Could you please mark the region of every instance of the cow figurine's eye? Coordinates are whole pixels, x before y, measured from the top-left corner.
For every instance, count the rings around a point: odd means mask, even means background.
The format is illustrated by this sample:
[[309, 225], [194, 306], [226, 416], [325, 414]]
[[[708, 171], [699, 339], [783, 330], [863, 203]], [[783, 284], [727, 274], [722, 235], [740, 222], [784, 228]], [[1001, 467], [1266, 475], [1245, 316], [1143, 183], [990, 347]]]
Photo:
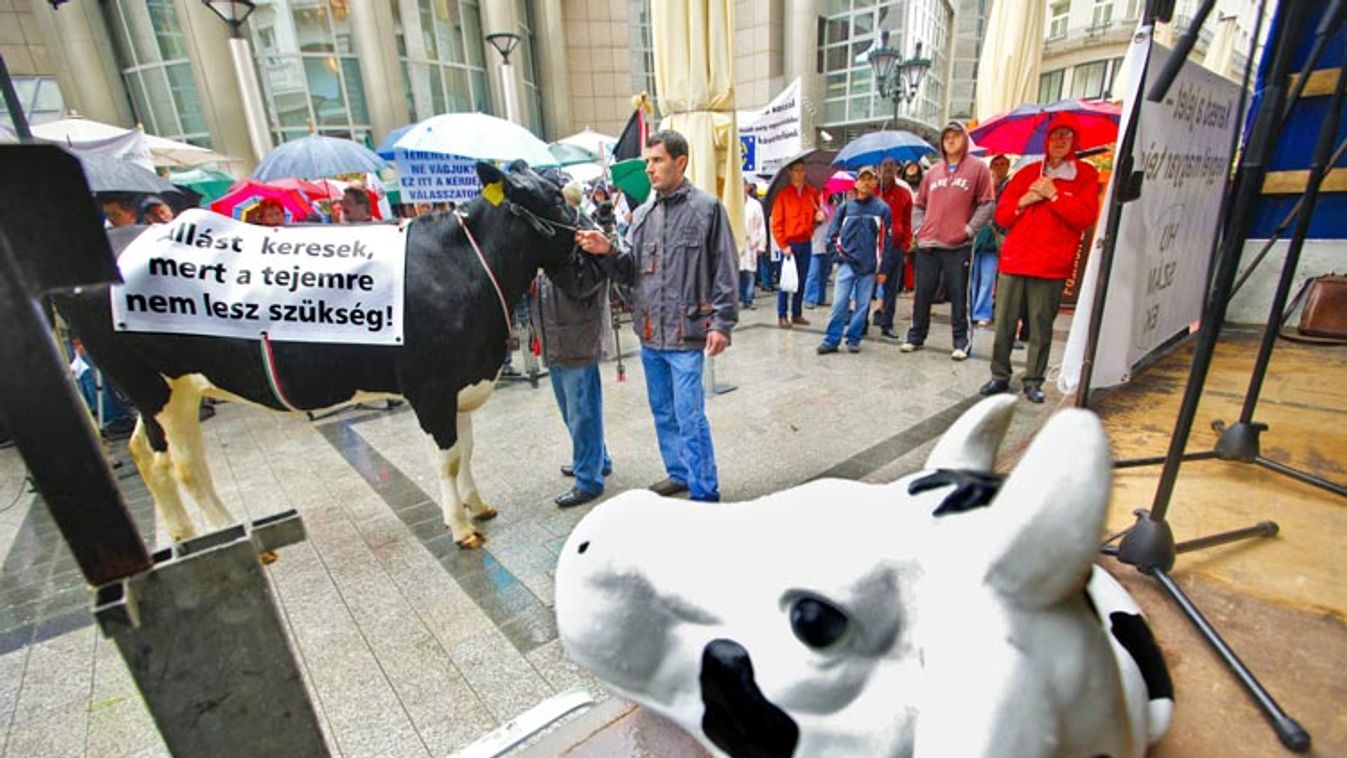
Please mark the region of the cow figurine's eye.
[[844, 636], [848, 627], [848, 619], [844, 613], [826, 602], [813, 597], [801, 597], [792, 604], [789, 613], [792, 631], [799, 640], [812, 648], [821, 649], [831, 646]]

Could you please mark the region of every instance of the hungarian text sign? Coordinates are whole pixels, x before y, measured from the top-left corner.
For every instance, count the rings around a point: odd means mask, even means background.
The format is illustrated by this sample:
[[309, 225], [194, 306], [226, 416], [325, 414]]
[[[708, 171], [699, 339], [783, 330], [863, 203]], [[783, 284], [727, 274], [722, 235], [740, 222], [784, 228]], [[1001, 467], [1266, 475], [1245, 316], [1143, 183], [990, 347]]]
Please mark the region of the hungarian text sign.
[[270, 228], [243, 223], [205, 210], [195, 209], [183, 213], [170, 224], [151, 226], [129, 245], [117, 261], [125, 283], [111, 287], [113, 322], [118, 331], [178, 333], [259, 339], [265, 334], [270, 340], [394, 345], [402, 343], [405, 257], [405, 231], [386, 225]]
[[395, 161], [398, 169], [400, 194], [404, 202], [466, 202], [480, 194], [480, 184], [473, 159], [428, 152], [396, 150]]

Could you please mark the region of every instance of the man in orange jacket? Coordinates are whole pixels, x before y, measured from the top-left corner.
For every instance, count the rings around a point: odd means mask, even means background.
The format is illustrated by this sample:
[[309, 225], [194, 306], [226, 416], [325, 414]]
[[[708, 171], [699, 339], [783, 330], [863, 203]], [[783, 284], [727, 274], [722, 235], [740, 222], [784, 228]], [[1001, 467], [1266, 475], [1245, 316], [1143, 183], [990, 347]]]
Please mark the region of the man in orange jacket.
[[1053, 325], [1066, 279], [1071, 275], [1081, 235], [1096, 220], [1099, 210], [1098, 174], [1090, 164], [1075, 158], [1076, 126], [1070, 114], [1060, 114], [1050, 123], [1044, 162], [1040, 168], [1031, 165], [1020, 170], [1008, 183], [996, 208], [995, 222], [1008, 231], [1001, 248], [995, 302], [995, 337], [991, 366], [992, 379], [979, 390], [983, 396], [1009, 391], [1010, 359], [1017, 319], [1023, 305], [1027, 306], [1030, 337], [1022, 388], [1027, 399], [1035, 404], [1044, 402], [1043, 383], [1051, 345]]
[[778, 192], [773, 201], [770, 213], [772, 234], [784, 257], [782, 265], [794, 265], [798, 274], [798, 288], [793, 294], [778, 292], [778, 320], [780, 328], [790, 328], [793, 324], [808, 325], [809, 321], [802, 317], [803, 294], [812, 256], [812, 239], [814, 228], [824, 221], [819, 191], [805, 183], [806, 167], [798, 161], [787, 166], [791, 183]]

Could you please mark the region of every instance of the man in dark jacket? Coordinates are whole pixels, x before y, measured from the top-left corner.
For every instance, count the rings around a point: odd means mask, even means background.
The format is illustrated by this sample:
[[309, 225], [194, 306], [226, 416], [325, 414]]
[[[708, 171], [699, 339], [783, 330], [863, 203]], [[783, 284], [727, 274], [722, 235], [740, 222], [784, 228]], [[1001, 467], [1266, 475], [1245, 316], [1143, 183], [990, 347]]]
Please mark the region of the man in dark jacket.
[[[856, 197], [846, 202], [834, 215], [827, 232], [827, 247], [838, 256], [839, 266], [833, 306], [823, 341], [817, 348], [818, 354], [836, 353], [843, 336], [843, 324], [846, 323], [847, 351], [854, 353], [859, 352], [869, 304], [873, 291], [879, 259], [889, 245], [893, 229], [892, 214], [887, 204], [873, 194], [878, 181], [874, 167], [866, 166], [858, 170], [855, 187]], [[854, 296], [855, 304], [849, 316], [849, 303]]]
[[646, 171], [654, 191], [650, 199], [636, 210], [620, 251], [598, 230], [578, 230], [575, 241], [588, 253], [604, 256], [618, 253], [606, 261], [613, 279], [633, 287], [633, 323], [642, 344], [642, 361], [661, 454], [668, 476], [650, 489], [665, 496], [689, 490], [693, 500], [718, 501], [720, 496], [710, 429], [705, 413], [702, 383], [705, 357], [718, 355], [730, 344], [730, 333], [738, 318], [737, 252], [727, 213], [717, 198], [695, 187], [684, 178], [688, 160], [688, 141], [674, 130], [661, 130], [648, 137], [645, 151]]

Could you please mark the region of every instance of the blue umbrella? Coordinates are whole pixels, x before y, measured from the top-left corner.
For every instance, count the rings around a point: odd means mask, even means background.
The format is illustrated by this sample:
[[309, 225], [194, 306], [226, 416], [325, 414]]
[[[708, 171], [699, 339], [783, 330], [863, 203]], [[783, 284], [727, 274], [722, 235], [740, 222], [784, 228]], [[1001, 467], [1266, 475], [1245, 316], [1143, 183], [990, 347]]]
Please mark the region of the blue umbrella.
[[257, 166], [252, 174], [253, 178], [263, 181], [287, 178], [318, 179], [348, 173], [378, 172], [389, 165], [370, 149], [350, 140], [311, 134], [302, 138], [281, 144], [270, 153]]
[[383, 141], [381, 142], [376, 151], [381, 158], [391, 161], [395, 159], [395, 143], [417, 124], [408, 124], [391, 130]]
[[905, 131], [879, 131], [866, 134], [848, 143], [840, 152], [833, 162], [833, 166], [849, 170], [856, 170], [864, 166], [877, 166], [884, 158], [891, 158], [900, 163], [911, 162], [936, 152], [933, 147], [916, 135]]

